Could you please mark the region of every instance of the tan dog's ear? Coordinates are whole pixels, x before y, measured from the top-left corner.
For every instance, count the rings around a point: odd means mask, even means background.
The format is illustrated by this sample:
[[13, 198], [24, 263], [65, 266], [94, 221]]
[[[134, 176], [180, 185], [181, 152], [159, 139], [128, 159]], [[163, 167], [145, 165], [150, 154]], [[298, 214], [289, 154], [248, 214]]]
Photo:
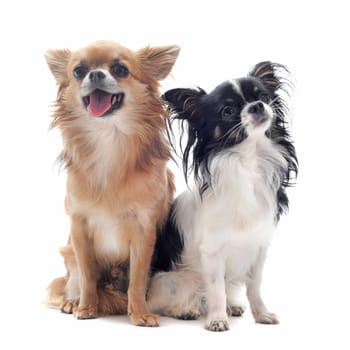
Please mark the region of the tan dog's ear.
[[66, 70], [67, 66], [71, 53], [72, 52], [66, 49], [62, 49], [64, 50], [49, 50], [45, 53], [45, 57], [49, 67], [56, 80], [59, 85], [63, 84], [67, 79], [67, 72]]
[[144, 71], [152, 76], [157, 80], [161, 80], [167, 77], [171, 70], [179, 54], [180, 50], [179, 46], [171, 45], [173, 46], [151, 47], [146, 47], [138, 51], [137, 54], [138, 57], [141, 62], [141, 66]]

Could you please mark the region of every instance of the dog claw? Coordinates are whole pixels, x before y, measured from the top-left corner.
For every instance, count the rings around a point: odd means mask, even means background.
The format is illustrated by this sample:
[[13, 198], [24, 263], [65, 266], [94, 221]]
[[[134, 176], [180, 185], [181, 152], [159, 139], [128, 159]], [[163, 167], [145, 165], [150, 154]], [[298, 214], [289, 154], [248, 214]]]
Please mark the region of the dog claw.
[[158, 315], [152, 314], [131, 314], [129, 315], [132, 323], [133, 324], [137, 326], [152, 327], [158, 327], [160, 323], [160, 319]]
[[65, 300], [60, 306], [60, 307], [61, 312], [68, 314], [76, 313], [74, 312], [76, 311], [78, 304], [78, 300], [74, 301], [75, 300]]
[[200, 318], [200, 313], [198, 312], [189, 312], [187, 313], [186, 313], [176, 316], [176, 318], [183, 320], [196, 320]]
[[242, 316], [245, 311], [245, 307], [243, 306], [229, 306], [228, 309], [228, 314], [231, 316], [237, 317]]
[[206, 329], [211, 331], [218, 332], [225, 331], [229, 330], [229, 326], [227, 321], [225, 320], [212, 320], [214, 321], [210, 321], [208, 325], [207, 324]]
[[254, 316], [255, 320], [257, 323], [268, 324], [279, 324], [279, 322], [278, 318], [275, 314], [267, 312], [263, 312], [265, 313], [259, 313], [255, 315]]
[[81, 320], [88, 319], [93, 319], [97, 318], [97, 308], [98, 307], [89, 305], [85, 307], [78, 306], [74, 313], [74, 315], [77, 319]]

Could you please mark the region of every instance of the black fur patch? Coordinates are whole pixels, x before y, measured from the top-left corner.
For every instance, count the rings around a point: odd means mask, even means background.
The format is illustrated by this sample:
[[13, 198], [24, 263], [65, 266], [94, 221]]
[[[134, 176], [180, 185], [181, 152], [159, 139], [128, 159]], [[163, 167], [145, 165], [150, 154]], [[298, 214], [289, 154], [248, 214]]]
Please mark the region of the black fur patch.
[[127, 293], [129, 281], [129, 262], [125, 263], [119, 264], [109, 264], [105, 266], [101, 269], [99, 278], [97, 283], [97, 287], [101, 289], [105, 289], [109, 285], [112, 289]]
[[183, 240], [174, 222], [173, 217], [173, 212], [176, 201], [175, 203], [171, 206], [167, 222], [162, 229], [158, 233], [151, 265], [151, 272], [154, 273], [158, 271], [170, 271], [174, 264], [181, 262], [181, 254], [183, 250]]

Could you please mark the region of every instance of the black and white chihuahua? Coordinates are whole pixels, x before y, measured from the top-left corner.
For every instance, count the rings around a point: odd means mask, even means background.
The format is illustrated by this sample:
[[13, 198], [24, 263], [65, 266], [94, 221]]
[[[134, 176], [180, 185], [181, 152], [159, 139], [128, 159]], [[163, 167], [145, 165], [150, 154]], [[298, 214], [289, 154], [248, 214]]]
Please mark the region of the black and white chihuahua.
[[206, 328], [212, 331], [229, 330], [228, 315], [242, 315], [244, 308], [237, 298], [237, 291], [245, 284], [252, 313], [257, 323], [278, 324], [278, 318], [265, 307], [260, 292], [263, 268], [268, 247], [281, 214], [288, 209], [287, 187], [292, 184], [298, 170], [297, 156], [288, 129], [287, 115], [288, 111], [284, 98], [289, 89], [288, 70], [284, 65], [268, 62], [261, 62], [254, 67], [246, 77], [224, 82], [208, 94], [203, 89], [174, 89], [165, 93], [164, 98], [168, 103], [173, 117], [183, 121], [187, 127], [187, 142], [183, 152], [183, 163], [186, 180], [190, 171], [194, 172], [195, 183], [194, 188], [183, 193], [175, 200], [163, 234], [158, 237], [153, 264], [154, 270], [158, 271], [152, 278], [148, 295], [148, 304], [151, 310], [164, 315], [187, 319], [196, 319], [203, 313], [207, 314]]

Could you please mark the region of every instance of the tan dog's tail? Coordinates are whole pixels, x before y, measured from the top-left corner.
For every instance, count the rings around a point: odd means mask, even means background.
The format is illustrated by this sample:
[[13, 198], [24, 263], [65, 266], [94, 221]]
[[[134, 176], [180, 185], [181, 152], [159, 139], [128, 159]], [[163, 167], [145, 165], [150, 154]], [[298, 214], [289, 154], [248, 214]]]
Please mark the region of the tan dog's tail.
[[111, 286], [106, 286], [102, 289], [98, 288], [98, 316], [119, 315], [127, 315], [128, 301], [127, 294], [121, 291], [116, 290]]
[[[45, 304], [50, 307], [60, 309], [67, 313], [72, 313], [78, 304], [80, 291], [79, 286], [79, 278], [77, 265], [72, 247], [69, 245], [60, 249], [60, 252], [63, 257], [67, 272], [66, 276], [57, 278], [52, 281], [47, 288], [47, 294]], [[127, 314], [128, 301], [127, 296], [127, 266], [113, 266], [102, 273], [97, 287], [98, 297], [98, 316], [119, 315]]]
[[64, 301], [64, 292], [67, 281], [67, 277], [63, 276], [65, 277], [60, 277], [55, 279], [51, 282], [47, 288], [47, 293], [45, 301], [45, 304], [52, 308], [60, 308]]

